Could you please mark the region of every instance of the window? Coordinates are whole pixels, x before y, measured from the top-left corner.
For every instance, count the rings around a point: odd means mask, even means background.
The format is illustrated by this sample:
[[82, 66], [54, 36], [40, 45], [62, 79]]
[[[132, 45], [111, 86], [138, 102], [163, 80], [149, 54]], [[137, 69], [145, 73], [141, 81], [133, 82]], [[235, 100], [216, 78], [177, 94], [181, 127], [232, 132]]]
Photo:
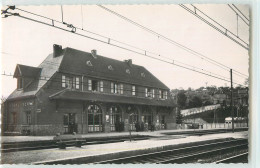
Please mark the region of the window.
[[[97, 80], [93, 80], [89, 79], [88, 82], [88, 90], [91, 91], [95, 91], [93, 92], [99, 91], [99, 82]], [[102, 88], [103, 90], [103, 87]]]
[[76, 77], [75, 80], [76, 85], [75, 88], [78, 89], [79, 89], [79, 88], [80, 84], [79, 86], [80, 80], [79, 82], [79, 77]]
[[72, 88], [72, 78], [68, 77], [65, 77], [65, 84], [66, 88]]
[[119, 84], [118, 90], [119, 88], [119, 94], [123, 94], [123, 84]]
[[159, 90], [159, 99], [167, 99], [167, 91], [165, 91]]
[[162, 99], [163, 95], [162, 94], [162, 90], [159, 90], [159, 99]]
[[109, 70], [113, 70], [113, 69], [112, 65], [109, 65], [108, 68]]
[[136, 94], [136, 88], [133, 84], [132, 89], [132, 95], [135, 96]]
[[86, 64], [88, 66], [93, 66], [91, 62], [92, 61], [87, 61]]
[[126, 73], [130, 74], [130, 70], [128, 69], [126, 69]]
[[111, 82], [111, 93], [113, 93], [118, 94], [116, 93], [120, 94], [123, 94], [123, 84], [119, 84], [117, 83]]
[[31, 112], [26, 112], [26, 124], [30, 125], [31, 123]]
[[62, 87], [67, 88], [72, 88], [72, 78], [68, 77], [67, 77], [64, 75], [62, 75]]
[[100, 92], [103, 92], [103, 81], [100, 81]]
[[163, 98], [166, 99], [167, 99], [167, 91], [164, 91]]
[[117, 92], [118, 86], [118, 84], [113, 82], [111, 82], [111, 93], [119, 93]]
[[62, 87], [64, 88], [68, 88], [72, 89], [71, 88], [75, 89], [79, 89], [80, 87], [80, 81], [79, 77], [75, 77], [71, 78], [73, 77], [67, 77], [69, 76], [62, 75]]
[[155, 98], [154, 97], [154, 89], [148, 88], [146, 88], [145, 91], [145, 97]]
[[22, 89], [23, 87], [23, 79], [22, 78], [18, 78], [17, 83], [17, 89]]
[[142, 72], [141, 75], [143, 77], [145, 77], [145, 73]]
[[62, 75], [62, 87], [66, 87], [66, 79], [65, 75]]

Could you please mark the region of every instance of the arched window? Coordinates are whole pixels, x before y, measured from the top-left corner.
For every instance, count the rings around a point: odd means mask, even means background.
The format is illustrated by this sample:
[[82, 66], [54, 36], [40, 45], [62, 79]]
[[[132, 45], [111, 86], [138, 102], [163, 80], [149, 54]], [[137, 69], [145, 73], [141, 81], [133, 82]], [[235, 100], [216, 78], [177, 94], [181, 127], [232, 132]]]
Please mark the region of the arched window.
[[88, 132], [102, 132], [102, 112], [101, 108], [97, 105], [89, 105], [87, 108], [88, 127]]

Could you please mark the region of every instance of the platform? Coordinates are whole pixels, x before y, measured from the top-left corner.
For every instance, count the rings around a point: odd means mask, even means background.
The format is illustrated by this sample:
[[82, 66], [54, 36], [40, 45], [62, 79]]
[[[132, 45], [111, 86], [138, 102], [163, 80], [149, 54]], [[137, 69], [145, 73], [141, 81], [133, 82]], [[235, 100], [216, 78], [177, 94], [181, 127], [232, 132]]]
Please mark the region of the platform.
[[[174, 130], [164, 130], [166, 131], [146, 132], [142, 132], [142, 135], [147, 134], [154, 136], [153, 138], [146, 140], [133, 141], [131, 142], [127, 141], [115, 143], [101, 144], [86, 146], [81, 147], [83, 148], [69, 147], [66, 149], [48, 149], [29, 151], [25, 151], [5, 153], [2, 154], [2, 164], [16, 164], [20, 163], [27, 164], [54, 164], [61, 163], [65, 160], [70, 160], [76, 164], [78, 160], [86, 160], [90, 159], [101, 158], [105, 159], [112, 156], [115, 157], [123, 154], [127, 155], [128, 154], [135, 155], [149, 151], [154, 151], [169, 147], [169, 146], [180, 145], [196, 142], [200, 142], [210, 140], [226, 138], [248, 138], [248, 131], [239, 132], [231, 133], [226, 133], [214, 134], [199, 136], [188, 136], [176, 137], [177, 135], [164, 135], [160, 133], [165, 132], [171, 132]], [[128, 133], [117, 133], [109, 135], [113, 136], [119, 135], [124, 135]], [[139, 133], [133, 133], [136, 134], [141, 134]]]
[[[1, 136], [1, 141], [2, 143], [11, 142], [21, 142], [36, 141], [53, 140], [53, 137], [55, 136]], [[110, 137], [125, 136], [129, 135], [129, 132], [115, 132], [105, 133], [101, 132], [103, 133], [96, 133], [82, 134], [82, 137], [85, 138], [95, 138]], [[157, 136], [162, 136], [162, 133], [173, 132], [179, 132], [188, 131], [193, 132], [194, 130], [194, 129], [179, 129], [177, 130], [160, 130], [151, 132], [151, 131], [142, 132], [138, 132], [132, 131], [131, 134], [134, 135], [140, 135]], [[194, 131], [199, 131], [212, 130], [212, 131], [220, 129], [221, 128], [213, 128], [211, 129], [195, 129], [196, 130]], [[240, 128], [245, 128], [243, 127], [242, 127]], [[235, 129], [240, 129], [238, 128], [237, 128]], [[230, 131], [230, 128], [229, 129]]]

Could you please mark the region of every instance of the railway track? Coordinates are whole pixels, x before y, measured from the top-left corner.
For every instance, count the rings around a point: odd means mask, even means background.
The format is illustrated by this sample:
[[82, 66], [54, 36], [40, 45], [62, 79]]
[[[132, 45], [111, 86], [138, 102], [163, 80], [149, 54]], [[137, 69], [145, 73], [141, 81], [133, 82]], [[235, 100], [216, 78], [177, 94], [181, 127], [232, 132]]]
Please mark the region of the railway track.
[[230, 139], [232, 140], [228, 140], [217, 142], [211, 142], [204, 144], [200, 145], [196, 145], [169, 150], [138, 155], [108, 160], [97, 162], [93, 162], [93, 164], [121, 164], [128, 163], [137, 164], [154, 163], [158, 164], [179, 163], [192, 163], [197, 162], [198, 159], [204, 158], [209, 156], [212, 155], [218, 154], [218, 155], [237, 150], [241, 149], [246, 149], [248, 148], [248, 144], [247, 139]]
[[213, 162], [216, 163], [248, 163], [248, 152], [243, 152], [245, 153], [238, 154], [234, 156], [233, 156], [223, 159]]
[[[195, 135], [196, 136], [200, 136], [209, 134], [224, 133], [228, 132], [232, 132], [232, 129], [216, 129], [212, 130], [201, 130], [187, 131], [183, 131], [182, 130], [181, 135], [186, 135], [191, 136]], [[180, 135], [180, 133], [178, 132], [166, 132], [168, 133], [163, 133], [161, 134], [170, 135]], [[247, 128], [238, 128], [233, 131], [237, 132], [242, 131], [246, 131], [249, 129]]]
[[[58, 147], [57, 143], [56, 145], [54, 140], [46, 140], [42, 141], [22, 142], [16, 142], [2, 143], [1, 149], [1, 153], [12, 152], [22, 151], [35, 150], [45, 149], [58, 148]], [[210, 134], [223, 133], [230, 132], [233, 130], [227, 129], [215, 129], [213, 130], [201, 130], [191, 131], [173, 132], [163, 133], [161, 134], [168, 135], [176, 135], [195, 136], [200, 136]], [[119, 137], [109, 137], [103, 138], [105, 137], [99, 138], [86, 138], [86, 142], [83, 142], [82, 145], [92, 145], [96, 144], [113, 143], [121, 142], [129, 140], [129, 136], [121, 136]], [[145, 135], [133, 135], [132, 138], [134, 141], [141, 140], [145, 140], [150, 138], [154, 138], [156, 137]], [[235, 129], [235, 131], [245, 131], [249, 129], [247, 128], [238, 128], [240, 129]], [[68, 148], [70, 146], [74, 146], [74, 143], [70, 143], [72, 144], [67, 144]]]

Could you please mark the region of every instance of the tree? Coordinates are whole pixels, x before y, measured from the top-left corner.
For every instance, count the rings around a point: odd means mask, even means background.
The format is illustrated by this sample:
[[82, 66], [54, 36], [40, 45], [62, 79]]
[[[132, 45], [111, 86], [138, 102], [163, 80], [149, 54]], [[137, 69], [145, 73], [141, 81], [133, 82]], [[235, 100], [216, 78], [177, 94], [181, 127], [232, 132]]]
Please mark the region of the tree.
[[183, 117], [179, 108], [176, 115], [176, 124], [182, 124], [182, 119]]
[[202, 105], [202, 101], [200, 97], [196, 96], [194, 96], [189, 102], [189, 108], [201, 107]]
[[212, 105], [212, 103], [211, 102], [207, 100], [207, 102], [206, 100], [203, 104], [203, 106]]
[[185, 106], [186, 104], [187, 97], [184, 92], [185, 91], [180, 91], [177, 95], [177, 104], [182, 110]]
[[249, 86], [249, 77], [245, 80], [244, 84], [248, 86]]

